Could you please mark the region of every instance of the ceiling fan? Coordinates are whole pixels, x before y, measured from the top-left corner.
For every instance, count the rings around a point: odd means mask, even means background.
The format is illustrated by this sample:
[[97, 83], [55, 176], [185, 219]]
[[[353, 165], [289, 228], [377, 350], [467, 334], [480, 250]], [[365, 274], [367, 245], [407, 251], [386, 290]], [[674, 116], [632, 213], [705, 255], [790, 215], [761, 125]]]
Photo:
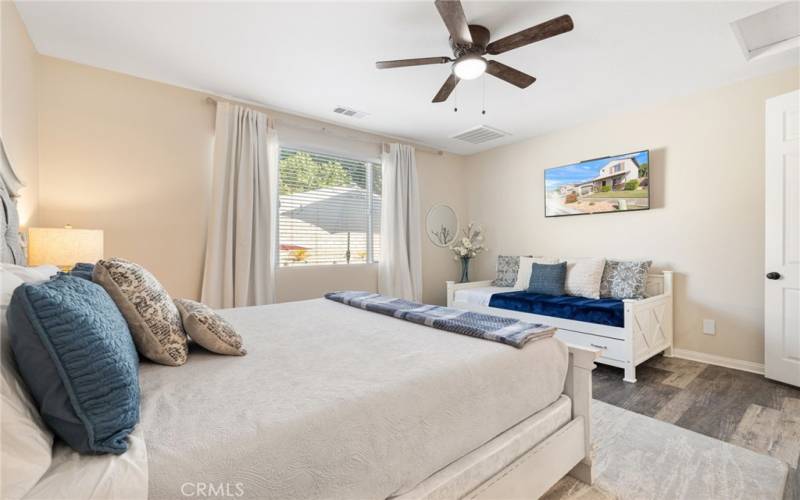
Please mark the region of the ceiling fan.
[[435, 5], [450, 35], [450, 43], [455, 59], [447, 56], [385, 61], [376, 62], [376, 68], [382, 69], [446, 63], [453, 62], [451, 74], [432, 100], [434, 103], [446, 101], [460, 80], [469, 80], [477, 78], [485, 72], [520, 88], [526, 88], [536, 80], [534, 77], [494, 60], [485, 60], [484, 55], [496, 55], [573, 30], [573, 23], [570, 15], [563, 15], [497, 40], [490, 43], [490, 32], [485, 26], [468, 24], [460, 0], [435, 0]]

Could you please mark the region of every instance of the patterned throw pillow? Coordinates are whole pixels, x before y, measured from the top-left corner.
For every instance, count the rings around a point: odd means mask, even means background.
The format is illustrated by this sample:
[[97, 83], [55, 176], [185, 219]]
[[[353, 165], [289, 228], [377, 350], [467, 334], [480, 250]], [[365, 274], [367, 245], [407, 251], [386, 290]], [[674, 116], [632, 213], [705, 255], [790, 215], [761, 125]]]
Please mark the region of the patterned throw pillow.
[[182, 365], [187, 361], [188, 351], [187, 339], [178, 310], [166, 291], [153, 275], [141, 266], [120, 258], [97, 261], [91, 279], [102, 286], [112, 298], [127, 322], [138, 351], [149, 360], [165, 365], [176, 366]]
[[557, 264], [546, 264], [532, 263], [532, 271], [529, 284], [527, 291], [532, 293], [559, 296], [564, 294], [564, 288], [566, 276], [566, 262], [562, 262]]
[[189, 299], [176, 299], [175, 304], [180, 312], [185, 330], [192, 339], [207, 350], [220, 354], [241, 356], [247, 353], [242, 344], [242, 338], [228, 322], [206, 305]]
[[506, 287], [513, 287], [517, 280], [517, 276], [520, 266], [520, 256], [510, 256], [498, 255], [497, 259], [496, 274], [496, 278], [492, 283], [493, 286]]
[[566, 281], [565, 285], [566, 293], [570, 295], [594, 299], [600, 298], [600, 287], [605, 264], [605, 258], [587, 258], [569, 262], [568, 261]]
[[649, 269], [651, 265], [651, 261], [621, 261], [607, 260], [602, 278], [600, 291], [601, 297], [607, 298], [626, 299], [640, 299], [645, 297], [645, 291]]

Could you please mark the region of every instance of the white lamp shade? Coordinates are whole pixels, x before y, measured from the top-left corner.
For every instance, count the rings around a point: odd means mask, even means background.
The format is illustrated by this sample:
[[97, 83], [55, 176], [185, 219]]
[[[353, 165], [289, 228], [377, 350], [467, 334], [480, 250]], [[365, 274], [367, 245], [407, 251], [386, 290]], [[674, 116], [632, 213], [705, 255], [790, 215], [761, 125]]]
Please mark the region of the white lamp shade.
[[28, 262], [30, 266], [37, 265], [51, 264], [65, 269], [72, 268], [78, 262], [93, 263], [103, 258], [103, 231], [90, 229], [56, 228], [28, 228]]

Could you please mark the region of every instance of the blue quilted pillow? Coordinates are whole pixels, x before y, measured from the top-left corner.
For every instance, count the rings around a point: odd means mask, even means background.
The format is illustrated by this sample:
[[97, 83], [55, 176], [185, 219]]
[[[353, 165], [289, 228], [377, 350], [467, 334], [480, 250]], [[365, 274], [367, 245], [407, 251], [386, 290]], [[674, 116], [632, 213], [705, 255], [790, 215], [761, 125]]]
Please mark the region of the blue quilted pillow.
[[19, 370], [37, 404], [43, 420], [71, 447], [81, 453], [124, 453], [128, 447], [126, 438], [139, 420], [138, 356], [126, 323], [113, 301], [102, 287], [89, 281], [66, 274], [61, 274], [49, 281], [23, 284], [14, 291], [7, 313], [9, 338]]
[[90, 263], [77, 263], [67, 274], [88, 280], [88, 281], [92, 281], [92, 275], [95, 265]]

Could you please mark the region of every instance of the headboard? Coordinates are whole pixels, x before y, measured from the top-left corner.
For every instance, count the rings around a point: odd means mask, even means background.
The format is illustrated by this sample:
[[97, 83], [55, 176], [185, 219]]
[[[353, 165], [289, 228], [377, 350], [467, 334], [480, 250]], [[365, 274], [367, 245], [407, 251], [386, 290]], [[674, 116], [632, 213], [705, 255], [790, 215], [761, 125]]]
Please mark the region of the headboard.
[[0, 205], [2, 205], [2, 212], [0, 216], [0, 236], [2, 240], [0, 244], [0, 262], [21, 265], [26, 265], [26, 258], [22, 246], [19, 229], [19, 218], [16, 201], [19, 196], [19, 189], [24, 186], [16, 174], [8, 157], [1, 136], [0, 138]]

